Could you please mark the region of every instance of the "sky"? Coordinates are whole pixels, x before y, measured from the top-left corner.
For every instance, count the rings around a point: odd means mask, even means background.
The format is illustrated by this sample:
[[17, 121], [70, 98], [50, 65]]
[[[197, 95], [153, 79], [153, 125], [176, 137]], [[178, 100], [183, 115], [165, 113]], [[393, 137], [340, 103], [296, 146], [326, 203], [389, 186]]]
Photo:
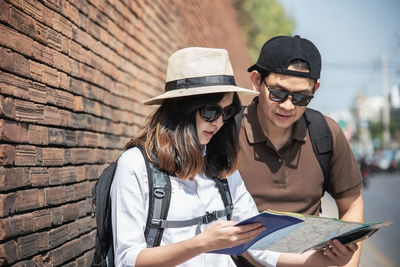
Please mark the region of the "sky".
[[[321, 86], [316, 95], [309, 106], [325, 113], [336, 114], [347, 110], [353, 106], [357, 95], [362, 94], [370, 97], [383, 95], [385, 90], [389, 91], [393, 86], [400, 83], [400, 1], [396, 0], [278, 0], [283, 6], [288, 16], [294, 19], [295, 23], [294, 33], [311, 40], [318, 48], [322, 57]], [[381, 67], [387, 65], [386, 71]]]

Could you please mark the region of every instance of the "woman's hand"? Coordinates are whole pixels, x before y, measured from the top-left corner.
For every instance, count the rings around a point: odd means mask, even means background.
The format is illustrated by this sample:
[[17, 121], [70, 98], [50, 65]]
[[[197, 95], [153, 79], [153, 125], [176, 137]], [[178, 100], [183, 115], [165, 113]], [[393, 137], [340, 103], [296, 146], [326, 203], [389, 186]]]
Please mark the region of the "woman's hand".
[[208, 251], [230, 247], [232, 247], [246, 243], [250, 241], [259, 235], [259, 234], [266, 229], [259, 223], [248, 224], [246, 225], [235, 226], [236, 223], [231, 221], [216, 221], [216, 222], [207, 227], [204, 232], [203, 232], [197, 236], [202, 243], [203, 241]]
[[341, 244], [338, 240], [333, 240], [329, 246], [324, 249], [323, 254], [329, 258], [332, 262], [335, 265], [339, 266], [347, 264], [350, 260], [357, 249], [358, 247], [356, 243], [352, 243], [345, 245]]

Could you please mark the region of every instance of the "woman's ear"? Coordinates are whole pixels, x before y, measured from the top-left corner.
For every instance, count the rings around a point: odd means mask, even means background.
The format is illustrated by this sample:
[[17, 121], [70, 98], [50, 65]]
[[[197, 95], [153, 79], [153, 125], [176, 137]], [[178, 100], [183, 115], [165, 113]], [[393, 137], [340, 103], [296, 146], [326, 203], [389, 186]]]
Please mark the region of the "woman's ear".
[[252, 84], [253, 90], [260, 92], [261, 86], [261, 77], [260, 73], [256, 70], [254, 70], [248, 75], [250, 75], [250, 79]]

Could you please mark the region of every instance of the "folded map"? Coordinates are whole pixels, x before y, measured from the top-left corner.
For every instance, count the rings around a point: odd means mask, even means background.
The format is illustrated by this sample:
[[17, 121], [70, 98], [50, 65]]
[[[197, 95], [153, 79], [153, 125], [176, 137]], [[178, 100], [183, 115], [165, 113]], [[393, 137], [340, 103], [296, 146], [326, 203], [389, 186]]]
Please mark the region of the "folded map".
[[239, 255], [249, 249], [254, 250], [268, 250], [280, 252], [300, 253], [312, 249], [321, 249], [328, 245], [330, 240], [336, 239], [345, 244], [362, 240], [369, 237], [382, 227], [392, 223], [389, 221], [374, 223], [361, 223], [349, 222], [332, 218], [328, 218], [316, 216], [268, 210], [245, 220], [236, 225], [241, 225], [256, 222], [262, 223], [266, 228], [262, 233], [250, 242], [235, 247], [212, 251], [209, 253], [215, 253], [235, 255]]

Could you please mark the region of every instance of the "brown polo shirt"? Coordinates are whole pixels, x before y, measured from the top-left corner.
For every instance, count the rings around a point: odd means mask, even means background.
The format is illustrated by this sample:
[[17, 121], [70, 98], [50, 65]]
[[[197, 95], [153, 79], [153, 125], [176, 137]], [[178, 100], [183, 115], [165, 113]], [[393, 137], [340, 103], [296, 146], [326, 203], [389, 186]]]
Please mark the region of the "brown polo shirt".
[[[260, 211], [269, 209], [319, 215], [324, 181], [322, 170], [314, 153], [305, 121], [303, 117], [294, 124], [294, 130], [291, 138], [281, 149], [276, 150], [268, 138], [264, 135], [257, 118], [256, 109], [256, 103], [252, 103], [246, 110], [243, 117], [240, 135], [240, 140], [242, 152], [242, 162], [239, 169], [248, 190], [253, 197]], [[361, 191], [361, 177], [358, 166], [351, 149], [339, 125], [329, 117], [325, 117], [333, 136], [333, 151], [331, 161], [330, 181], [328, 187], [328, 192], [336, 199], [357, 194]]]

